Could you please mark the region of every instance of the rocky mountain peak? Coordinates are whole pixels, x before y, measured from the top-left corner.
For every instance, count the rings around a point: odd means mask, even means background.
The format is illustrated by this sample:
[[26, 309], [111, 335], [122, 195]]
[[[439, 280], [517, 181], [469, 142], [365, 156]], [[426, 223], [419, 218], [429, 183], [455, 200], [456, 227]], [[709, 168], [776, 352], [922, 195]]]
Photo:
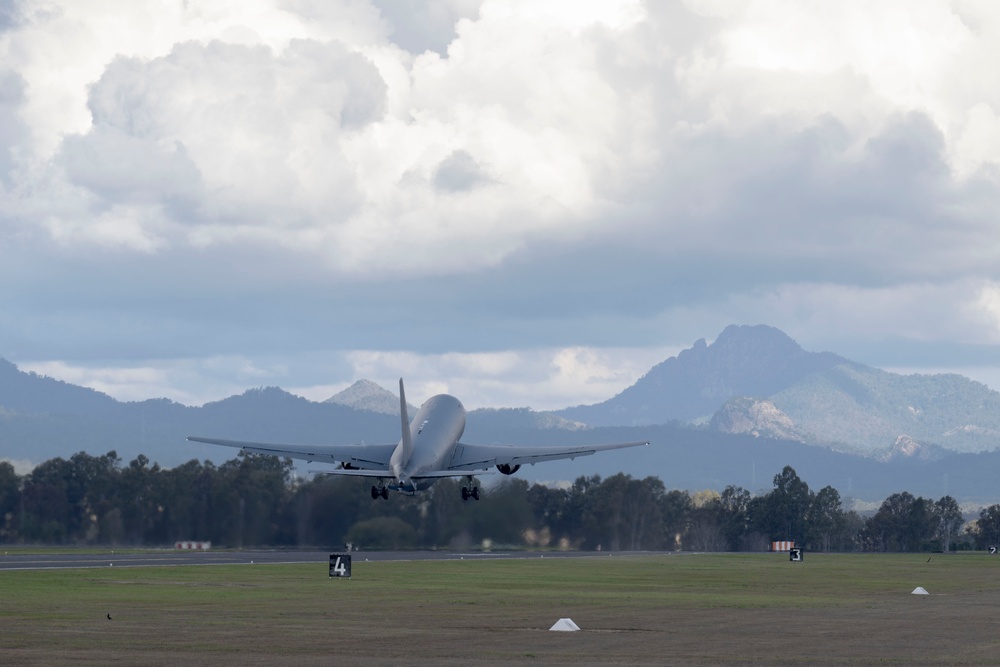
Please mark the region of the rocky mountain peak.
[[[375, 383], [369, 380], [363, 379], [357, 381], [351, 386], [328, 399], [324, 402], [340, 404], [350, 408], [383, 414], [399, 415], [399, 396]], [[408, 410], [412, 416], [416, 408], [408, 404]]]
[[876, 459], [882, 462], [889, 462], [901, 459], [913, 459], [925, 461], [931, 461], [941, 458], [943, 452], [939, 446], [923, 444], [906, 434], [900, 434], [889, 450]]
[[700, 339], [691, 347], [655, 366], [632, 386], [604, 403], [568, 409], [560, 412], [562, 416], [594, 426], [620, 424], [636, 425], [707, 419], [729, 399], [740, 396], [768, 397], [788, 387], [807, 375], [849, 362], [836, 354], [807, 352], [787, 335], [776, 328], [764, 325], [732, 325], [725, 328], [712, 344]]
[[756, 437], [768, 437], [787, 440], [805, 441], [791, 418], [780, 410], [770, 400], [747, 397], [738, 397], [729, 401], [714, 414], [710, 422], [710, 428], [727, 433], [738, 434], [750, 434]]

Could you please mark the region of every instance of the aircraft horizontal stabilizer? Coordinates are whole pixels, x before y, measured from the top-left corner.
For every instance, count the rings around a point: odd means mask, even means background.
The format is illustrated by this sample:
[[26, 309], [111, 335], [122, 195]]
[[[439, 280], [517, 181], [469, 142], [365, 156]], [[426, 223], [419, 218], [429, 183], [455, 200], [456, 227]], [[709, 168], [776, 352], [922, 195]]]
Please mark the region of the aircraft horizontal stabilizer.
[[[359, 470], [336, 469], [332, 470], [324, 470], [310, 471], [318, 475], [338, 475], [362, 477], [377, 478], [393, 478], [394, 476], [392, 472], [388, 470]], [[412, 479], [416, 480], [425, 479], [429, 479], [467, 477], [471, 474], [470, 471], [433, 471], [414, 475]], [[477, 473], [476, 476], [493, 473], [485, 472], [487, 473]]]

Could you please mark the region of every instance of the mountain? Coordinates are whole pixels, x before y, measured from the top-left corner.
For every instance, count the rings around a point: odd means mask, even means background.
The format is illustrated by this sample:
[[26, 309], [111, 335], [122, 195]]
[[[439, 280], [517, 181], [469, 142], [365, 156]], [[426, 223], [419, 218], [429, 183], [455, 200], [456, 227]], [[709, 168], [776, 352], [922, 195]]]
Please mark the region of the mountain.
[[632, 386], [606, 402], [556, 411], [561, 417], [595, 426], [660, 424], [675, 420], [686, 422], [707, 421], [729, 399], [740, 396], [767, 397], [795, 384], [812, 374], [851, 362], [835, 354], [805, 352], [795, 341], [779, 330], [768, 326], [731, 326], [726, 328], [710, 346], [702, 338], [691, 347], [655, 366]]
[[643, 425], [674, 421], [706, 425], [713, 430], [795, 440], [870, 456], [896, 458], [915, 448], [898, 448], [899, 438], [914, 441], [927, 457], [929, 451], [984, 452], [1000, 448], [1000, 394], [981, 384], [956, 374], [901, 375], [869, 367], [828, 352], [807, 352], [781, 331], [768, 326], [728, 326], [710, 346], [700, 339], [694, 346], [654, 367], [631, 387], [603, 403], [557, 411], [558, 415], [594, 426]]
[[15, 364], [0, 358], [0, 406], [10, 411], [25, 413], [36, 413], [56, 411], [80, 414], [110, 414], [116, 410], [117, 402], [112, 397], [92, 389], [77, 386], [44, 376], [20, 371]]
[[[398, 416], [400, 411], [399, 395], [385, 389], [370, 380], [361, 379], [324, 402], [335, 403], [355, 409]], [[407, 411], [412, 414], [416, 412], [416, 408], [407, 402]]]
[[468, 413], [467, 426], [491, 430], [505, 428], [533, 429], [563, 431], [574, 431], [590, 428], [585, 424], [570, 421], [551, 412], [537, 412], [528, 408], [482, 408], [473, 410]]
[[[960, 500], [1000, 501], [994, 474], [1000, 463], [1000, 394], [958, 375], [899, 375], [861, 365], [831, 353], [807, 352], [784, 333], [767, 326], [731, 326], [709, 346], [704, 340], [653, 368], [633, 386], [604, 403], [547, 413], [523, 409], [482, 409], [469, 411], [464, 440], [483, 443], [578, 444], [649, 439], [652, 446], [522, 468], [518, 476], [529, 481], [567, 481], [583, 475], [626, 473], [638, 477], [657, 476], [670, 488], [694, 490], [737, 484], [754, 491], [769, 488], [772, 476], [790, 464], [814, 490], [830, 484], [844, 495], [877, 502], [901, 490], [934, 498], [950, 493]], [[185, 441], [187, 435], [304, 444], [398, 441], [398, 395], [363, 380], [321, 404], [272, 387], [259, 388], [196, 408], [161, 399], [122, 403], [99, 392], [23, 371], [0, 359], [0, 459], [39, 462], [84, 451], [98, 456], [114, 449], [125, 463], [142, 454], [167, 468], [200, 458], [220, 463], [235, 456], [233, 451]]]
[[799, 429], [812, 435], [813, 440], [836, 444], [839, 448], [882, 457], [895, 446], [902, 435], [921, 445], [961, 452], [981, 452], [997, 449], [1000, 444], [1000, 394], [977, 382], [956, 374], [920, 375], [901, 375], [857, 364], [845, 364], [814, 374], [770, 396], [775, 405], [790, 417]]
[[807, 437], [795, 424], [789, 416], [780, 410], [770, 400], [745, 397], [737, 397], [726, 402], [713, 416], [708, 426], [713, 430], [734, 434], [748, 434], [758, 437], [762, 436], [771, 438], [806, 442]]
[[14, 365], [0, 359], [0, 459], [36, 463], [57, 457], [67, 458], [80, 450], [99, 456], [113, 450], [126, 462], [142, 454], [168, 468], [195, 459], [223, 460], [234, 453], [184, 440], [192, 434], [250, 440], [298, 443], [343, 443], [371, 441], [373, 433], [388, 442], [397, 442], [399, 427], [398, 412], [392, 416], [354, 409], [336, 404], [316, 403], [274, 387], [251, 389], [240, 395], [192, 408], [162, 398], [136, 402], [120, 402], [99, 392], [18, 370]]

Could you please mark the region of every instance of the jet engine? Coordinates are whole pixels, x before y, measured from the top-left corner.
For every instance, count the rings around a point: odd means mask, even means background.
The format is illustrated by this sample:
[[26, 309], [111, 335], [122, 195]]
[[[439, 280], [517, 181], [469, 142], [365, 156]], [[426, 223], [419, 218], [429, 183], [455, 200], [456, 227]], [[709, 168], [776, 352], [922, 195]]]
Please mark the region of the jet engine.
[[496, 467], [499, 472], [505, 475], [509, 475], [513, 474], [519, 470], [521, 466], [520, 465], [502, 464], [497, 464]]

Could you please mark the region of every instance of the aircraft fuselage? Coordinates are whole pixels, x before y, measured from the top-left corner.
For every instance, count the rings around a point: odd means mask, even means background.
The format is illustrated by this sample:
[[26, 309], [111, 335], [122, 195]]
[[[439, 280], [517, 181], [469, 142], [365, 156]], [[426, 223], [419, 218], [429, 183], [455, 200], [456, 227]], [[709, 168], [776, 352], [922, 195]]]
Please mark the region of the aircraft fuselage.
[[393, 453], [390, 465], [397, 479], [397, 490], [407, 493], [428, 489], [437, 479], [432, 477], [420, 479], [415, 485], [412, 479], [426, 473], [446, 469], [464, 432], [466, 421], [466, 412], [461, 402], [451, 395], [441, 394], [430, 398], [422, 406], [408, 426], [413, 451], [407, 452], [406, 439], [402, 437]]

